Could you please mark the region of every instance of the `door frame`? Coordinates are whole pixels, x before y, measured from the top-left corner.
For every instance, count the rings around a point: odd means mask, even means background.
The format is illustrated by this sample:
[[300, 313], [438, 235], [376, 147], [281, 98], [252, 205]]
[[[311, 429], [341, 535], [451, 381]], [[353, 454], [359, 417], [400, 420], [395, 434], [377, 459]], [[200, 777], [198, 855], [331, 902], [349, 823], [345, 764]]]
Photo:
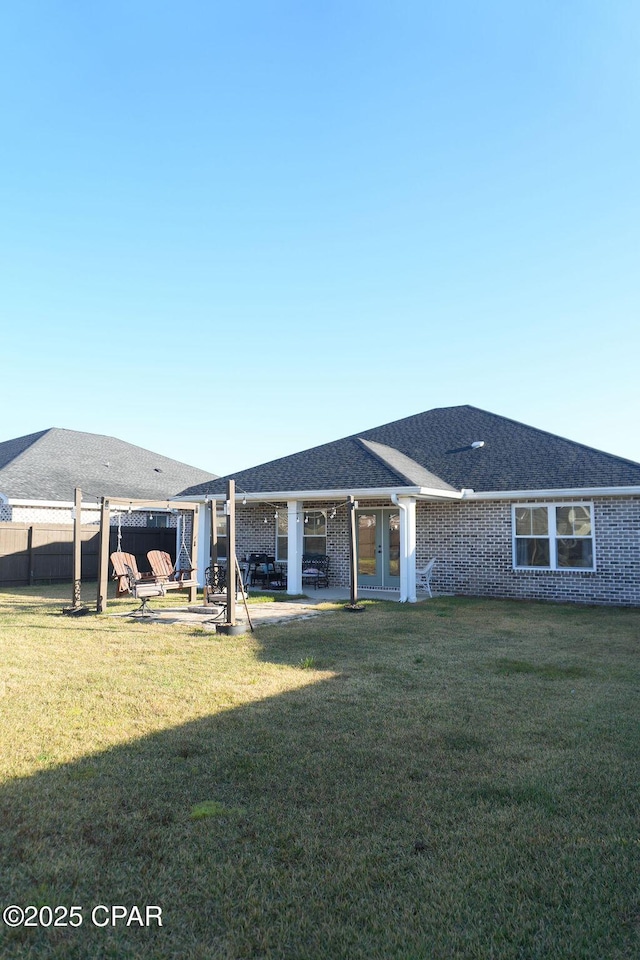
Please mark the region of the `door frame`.
[[[358, 565], [360, 565], [360, 530], [359, 517], [367, 515], [375, 515], [376, 523], [374, 547], [374, 555], [376, 562], [375, 575], [362, 574], [358, 569], [358, 588], [399, 589], [401, 584], [400, 575], [401, 556], [400, 545], [400, 534], [401, 510], [397, 507], [381, 507], [364, 508], [363, 506], [356, 511], [356, 526]], [[390, 570], [392, 539], [390, 535], [389, 522], [393, 514], [398, 518], [398, 537], [397, 548], [398, 575], [391, 575]]]

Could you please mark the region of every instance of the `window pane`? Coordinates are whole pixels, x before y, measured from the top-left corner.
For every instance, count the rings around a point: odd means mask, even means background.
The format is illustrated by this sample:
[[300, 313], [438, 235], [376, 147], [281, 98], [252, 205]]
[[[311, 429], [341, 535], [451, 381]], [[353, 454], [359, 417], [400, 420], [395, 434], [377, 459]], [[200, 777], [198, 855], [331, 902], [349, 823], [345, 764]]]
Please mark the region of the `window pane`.
[[556, 508], [556, 517], [557, 533], [561, 536], [591, 536], [591, 520], [589, 508], [582, 506], [567, 506]]
[[526, 536], [531, 534], [531, 523], [530, 508], [523, 508], [519, 507], [515, 509], [515, 531], [517, 536]]
[[278, 536], [276, 540], [276, 559], [282, 561], [287, 560], [288, 556], [288, 536]]
[[288, 514], [285, 512], [278, 511], [277, 528], [277, 537], [286, 537], [288, 532]]
[[557, 539], [557, 564], [559, 568], [593, 568], [593, 546], [592, 541], [589, 537], [588, 539]]
[[376, 550], [376, 523], [377, 519], [376, 514], [359, 514], [357, 518], [358, 530], [358, 548], [357, 552], [358, 574], [368, 576], [375, 576], [377, 563]]
[[526, 538], [516, 539], [516, 565], [522, 567], [546, 567], [550, 566], [549, 539]]
[[326, 537], [306, 537], [305, 535], [303, 550], [304, 554], [319, 554], [326, 555]]
[[531, 510], [532, 520], [532, 534], [539, 536], [548, 536], [548, 512], [547, 507], [536, 507]]
[[516, 525], [516, 535], [521, 536], [528, 536], [532, 535], [545, 536], [548, 534], [548, 515], [546, 507], [517, 507], [515, 511]]
[[389, 559], [388, 563], [389, 567], [389, 575], [393, 577], [400, 577], [400, 566], [399, 562], [400, 550], [400, 519], [399, 514], [394, 514], [389, 515], [389, 545], [388, 547]]
[[227, 557], [227, 541], [226, 536], [222, 537], [218, 537], [216, 546], [216, 550], [217, 558], [221, 559]]
[[165, 528], [169, 526], [169, 517], [165, 514], [148, 514], [146, 523], [147, 527], [160, 528]]
[[314, 510], [305, 512], [305, 536], [326, 536], [326, 516], [324, 511], [317, 511]]

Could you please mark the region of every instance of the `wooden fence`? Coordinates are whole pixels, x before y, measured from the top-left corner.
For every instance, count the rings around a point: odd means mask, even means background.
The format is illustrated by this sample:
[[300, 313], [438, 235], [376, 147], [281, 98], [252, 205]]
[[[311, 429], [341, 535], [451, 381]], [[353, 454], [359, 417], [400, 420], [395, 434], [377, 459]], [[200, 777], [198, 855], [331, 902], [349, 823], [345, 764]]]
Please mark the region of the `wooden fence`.
[[[73, 525], [0, 523], [0, 587], [32, 585], [47, 583], [73, 581]], [[148, 571], [149, 567], [146, 556], [150, 550], [158, 549], [168, 552], [175, 562], [176, 546], [176, 530], [168, 528], [122, 527], [121, 550], [135, 555], [141, 572]], [[97, 580], [98, 571], [99, 527], [86, 525], [81, 528], [82, 544], [82, 580]], [[117, 531], [115, 527], [110, 527], [110, 553], [117, 549]]]

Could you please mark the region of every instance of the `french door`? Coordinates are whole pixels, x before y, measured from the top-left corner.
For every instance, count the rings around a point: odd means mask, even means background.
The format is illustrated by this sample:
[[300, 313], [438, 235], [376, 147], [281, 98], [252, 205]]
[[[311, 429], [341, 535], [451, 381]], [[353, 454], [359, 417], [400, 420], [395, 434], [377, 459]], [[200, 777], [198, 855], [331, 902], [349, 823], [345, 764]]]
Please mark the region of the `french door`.
[[368, 510], [362, 509], [356, 512], [357, 534], [358, 582], [360, 587], [383, 587], [400, 588], [400, 515], [397, 509], [380, 508]]

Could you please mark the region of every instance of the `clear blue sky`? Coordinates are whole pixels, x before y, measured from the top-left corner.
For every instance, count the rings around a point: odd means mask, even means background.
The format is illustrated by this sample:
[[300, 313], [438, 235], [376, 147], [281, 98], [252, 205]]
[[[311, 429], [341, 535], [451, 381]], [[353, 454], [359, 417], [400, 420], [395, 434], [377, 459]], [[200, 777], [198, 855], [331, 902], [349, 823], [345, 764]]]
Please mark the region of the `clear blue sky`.
[[640, 461], [640, 55], [640, 7], [636, 0], [386, 0], [246, 0], [242, 2], [114, 0], [108, 3], [22, 1], [5, 5], [0, 40], [0, 332], [2, 421], [0, 441], [53, 426], [108, 434], [217, 473], [230, 472], [435, 407], [468, 403]]

